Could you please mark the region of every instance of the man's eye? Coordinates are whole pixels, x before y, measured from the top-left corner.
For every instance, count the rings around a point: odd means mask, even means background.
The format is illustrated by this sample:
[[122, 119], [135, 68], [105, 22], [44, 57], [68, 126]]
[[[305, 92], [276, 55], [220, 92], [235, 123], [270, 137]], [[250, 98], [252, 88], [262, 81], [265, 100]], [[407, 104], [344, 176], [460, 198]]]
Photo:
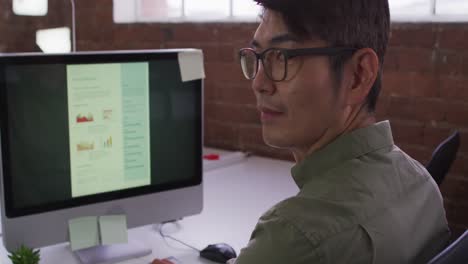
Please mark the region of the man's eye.
[[281, 59], [283, 56], [281, 52], [280, 51], [276, 51], [276, 57], [277, 59]]
[[277, 61], [283, 61], [284, 59], [284, 57], [281, 51], [275, 51], [273, 55], [273, 58]]

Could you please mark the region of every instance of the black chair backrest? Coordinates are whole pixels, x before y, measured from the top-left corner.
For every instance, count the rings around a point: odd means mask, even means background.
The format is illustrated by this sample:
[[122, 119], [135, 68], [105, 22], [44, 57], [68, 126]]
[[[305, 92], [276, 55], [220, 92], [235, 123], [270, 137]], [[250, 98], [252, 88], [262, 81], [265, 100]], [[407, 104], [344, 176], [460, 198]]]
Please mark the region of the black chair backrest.
[[431, 260], [428, 264], [468, 264], [468, 229], [454, 242], [452, 243], [445, 249]]
[[452, 164], [456, 157], [459, 148], [460, 142], [460, 136], [458, 131], [456, 131], [448, 138], [439, 145], [432, 154], [432, 157], [426, 168], [432, 176], [439, 186], [440, 185], [448, 172]]

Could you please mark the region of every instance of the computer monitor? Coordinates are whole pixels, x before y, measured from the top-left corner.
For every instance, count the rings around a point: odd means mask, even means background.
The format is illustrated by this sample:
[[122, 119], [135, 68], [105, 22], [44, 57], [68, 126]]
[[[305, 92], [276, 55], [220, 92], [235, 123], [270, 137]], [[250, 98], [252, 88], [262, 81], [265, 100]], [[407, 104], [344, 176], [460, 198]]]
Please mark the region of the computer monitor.
[[22, 244], [34, 248], [69, 241], [69, 220], [85, 216], [100, 216], [112, 214], [126, 214], [128, 228], [177, 219], [202, 212], [202, 126], [203, 80], [182, 81], [178, 54], [188, 50], [154, 50], [150, 51], [92, 52], [53, 55], [35, 54], [16, 54], [0, 56], [1, 192], [1, 204], [4, 246], [10, 251]]

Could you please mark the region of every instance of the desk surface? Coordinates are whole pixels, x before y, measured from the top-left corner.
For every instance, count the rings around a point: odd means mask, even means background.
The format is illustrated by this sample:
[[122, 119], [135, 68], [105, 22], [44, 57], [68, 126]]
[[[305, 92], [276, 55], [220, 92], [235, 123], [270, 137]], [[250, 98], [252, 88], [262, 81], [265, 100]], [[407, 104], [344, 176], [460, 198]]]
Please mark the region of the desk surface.
[[[246, 245], [258, 219], [263, 213], [276, 203], [297, 193], [298, 189], [290, 175], [290, 169], [294, 163], [252, 156], [234, 165], [204, 172], [204, 208], [201, 214], [185, 218], [176, 224], [168, 224], [164, 226], [163, 232], [201, 249], [210, 244], [224, 242], [229, 244], [238, 252]], [[153, 250], [152, 255], [123, 262], [120, 264], [141, 264], [148, 263], [155, 258], [162, 258], [173, 256], [187, 264], [212, 262], [199, 258], [197, 252], [169, 239], [165, 242], [158, 232], [159, 225], [150, 225], [129, 230], [129, 237], [138, 240], [147, 245]], [[68, 243], [41, 248], [41, 264], [57, 264], [61, 263], [74, 264], [79, 262], [69, 248]], [[7, 253], [0, 240], [0, 263], [10, 264]]]

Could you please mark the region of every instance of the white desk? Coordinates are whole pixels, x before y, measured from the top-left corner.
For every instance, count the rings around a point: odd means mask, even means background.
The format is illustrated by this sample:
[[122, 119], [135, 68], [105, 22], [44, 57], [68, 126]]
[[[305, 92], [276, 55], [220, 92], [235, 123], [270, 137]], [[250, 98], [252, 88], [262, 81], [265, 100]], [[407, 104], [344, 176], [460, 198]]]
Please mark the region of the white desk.
[[[230, 244], [238, 254], [242, 247], [246, 246], [259, 217], [272, 206], [278, 202], [297, 193], [298, 189], [290, 175], [291, 162], [281, 161], [257, 157], [249, 157], [238, 164], [209, 171], [204, 174], [204, 209], [201, 214], [183, 219], [178, 226], [171, 224], [164, 226], [165, 233], [177, 238], [200, 249], [214, 243], [223, 242]], [[129, 237], [137, 239], [151, 247], [153, 251], [152, 255], [123, 262], [121, 264], [144, 264], [149, 263], [155, 258], [162, 258], [173, 256], [180, 260], [185, 264], [204, 263], [213, 263], [199, 257], [197, 252], [169, 239], [165, 242], [158, 233], [158, 226], [152, 225], [129, 230]], [[69, 248], [68, 243], [47, 247], [41, 249], [41, 264], [80, 264]], [[0, 264], [10, 264], [6, 250], [0, 241]]]

